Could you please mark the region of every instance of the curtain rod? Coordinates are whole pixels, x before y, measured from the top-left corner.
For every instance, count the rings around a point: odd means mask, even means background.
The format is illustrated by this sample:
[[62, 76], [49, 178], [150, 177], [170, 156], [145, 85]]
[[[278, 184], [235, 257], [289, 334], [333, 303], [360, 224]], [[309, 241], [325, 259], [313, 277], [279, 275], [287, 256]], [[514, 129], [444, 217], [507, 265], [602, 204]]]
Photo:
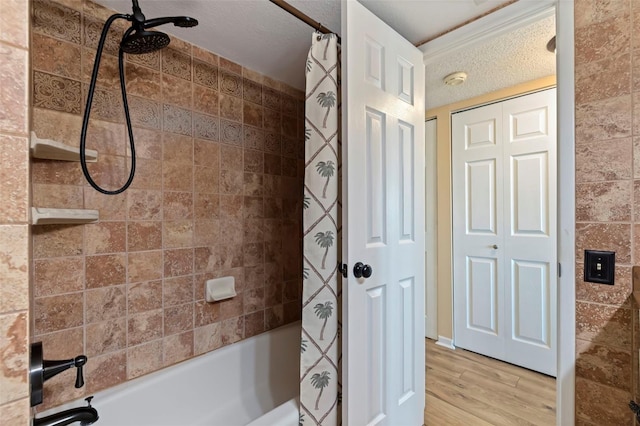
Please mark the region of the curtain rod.
[[[308, 25], [312, 27], [318, 31], [325, 34], [335, 34], [334, 32], [324, 26], [319, 22], [315, 21], [307, 15], [285, 1], [283, 0], [268, 0], [272, 3], [278, 6], [287, 12]], [[342, 44], [341, 43], [341, 37], [336, 34], [338, 43]]]

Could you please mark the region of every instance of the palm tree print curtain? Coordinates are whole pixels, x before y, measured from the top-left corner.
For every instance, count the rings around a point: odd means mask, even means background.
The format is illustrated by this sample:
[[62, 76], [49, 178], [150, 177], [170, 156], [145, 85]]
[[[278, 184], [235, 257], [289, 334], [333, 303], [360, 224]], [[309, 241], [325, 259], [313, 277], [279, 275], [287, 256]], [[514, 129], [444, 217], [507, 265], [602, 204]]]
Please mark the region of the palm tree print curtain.
[[341, 424], [340, 329], [339, 311], [341, 299], [338, 265], [338, 248], [340, 240], [338, 160], [339, 140], [339, 54], [336, 36], [314, 33], [308, 56], [306, 70], [305, 168], [304, 211], [304, 268], [300, 392], [300, 426], [329, 426]]

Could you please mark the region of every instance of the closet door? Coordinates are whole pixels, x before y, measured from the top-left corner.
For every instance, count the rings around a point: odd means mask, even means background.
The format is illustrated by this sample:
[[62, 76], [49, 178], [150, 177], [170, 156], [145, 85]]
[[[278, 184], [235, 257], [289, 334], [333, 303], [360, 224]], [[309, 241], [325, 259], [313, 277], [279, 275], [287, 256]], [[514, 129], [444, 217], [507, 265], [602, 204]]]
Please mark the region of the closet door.
[[503, 103], [503, 162], [508, 174], [505, 179], [504, 226], [504, 247], [505, 305], [506, 361], [550, 375], [556, 376], [557, 267], [557, 222], [556, 91], [552, 89], [513, 99]]
[[555, 88], [455, 114], [452, 120], [454, 260], [454, 318], [455, 344], [460, 347], [554, 376], [556, 372], [557, 264], [556, 135]]
[[496, 358], [505, 359], [505, 318], [501, 311], [504, 307], [504, 266], [503, 227], [504, 173], [502, 147], [502, 105], [495, 104], [455, 114], [452, 118], [453, 227], [454, 269], [454, 337], [455, 345]]

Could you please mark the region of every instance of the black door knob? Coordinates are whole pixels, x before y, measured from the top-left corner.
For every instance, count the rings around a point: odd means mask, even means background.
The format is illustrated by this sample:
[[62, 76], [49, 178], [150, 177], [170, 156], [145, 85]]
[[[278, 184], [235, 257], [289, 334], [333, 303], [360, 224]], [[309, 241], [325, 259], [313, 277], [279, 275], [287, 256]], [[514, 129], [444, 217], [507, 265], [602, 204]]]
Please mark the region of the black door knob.
[[363, 275], [363, 269], [364, 265], [362, 262], [358, 262], [354, 265], [353, 269], [353, 273], [356, 278], [361, 278]]
[[353, 272], [354, 276], [357, 278], [362, 278], [360, 277], [369, 278], [372, 274], [372, 268], [370, 265], [364, 264], [362, 262], [358, 262], [354, 265]]
[[371, 277], [372, 273], [372, 267], [370, 266], [371, 265], [365, 264], [362, 270], [362, 275], [364, 278], [368, 278]]

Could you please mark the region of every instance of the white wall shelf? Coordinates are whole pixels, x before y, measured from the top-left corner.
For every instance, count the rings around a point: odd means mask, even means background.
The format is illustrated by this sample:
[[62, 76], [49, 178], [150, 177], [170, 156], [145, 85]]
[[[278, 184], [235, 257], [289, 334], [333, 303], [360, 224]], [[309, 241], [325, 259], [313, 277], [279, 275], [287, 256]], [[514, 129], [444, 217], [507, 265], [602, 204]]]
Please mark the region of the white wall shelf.
[[[31, 132], [30, 151], [33, 158], [67, 161], [80, 161], [80, 157], [79, 148], [73, 147], [57, 141], [49, 139], [41, 139], [36, 136], [35, 132]], [[86, 151], [86, 158], [87, 162], [97, 162], [98, 151], [87, 149]]]
[[31, 207], [31, 223], [34, 225], [61, 224], [79, 224], [95, 222], [99, 219], [99, 210], [75, 209], [43, 208]]

